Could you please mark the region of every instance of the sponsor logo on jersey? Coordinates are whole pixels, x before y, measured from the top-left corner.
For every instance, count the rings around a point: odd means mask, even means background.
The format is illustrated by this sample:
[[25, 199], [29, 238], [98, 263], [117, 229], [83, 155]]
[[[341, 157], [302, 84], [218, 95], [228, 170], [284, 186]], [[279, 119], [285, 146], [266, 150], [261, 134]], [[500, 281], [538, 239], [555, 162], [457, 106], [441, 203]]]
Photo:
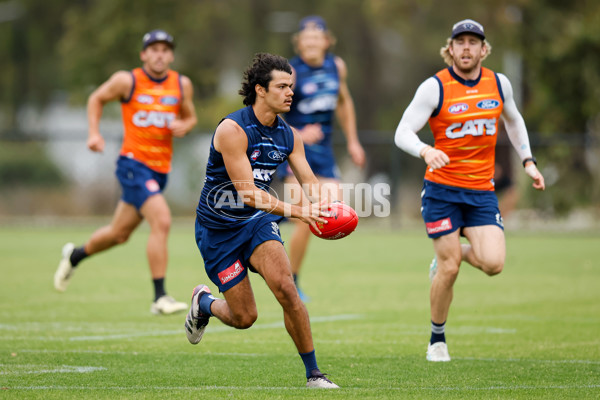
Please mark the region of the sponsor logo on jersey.
[[157, 181], [153, 179], [152, 179], [145, 181], [145, 185], [149, 192], [158, 192], [160, 189], [160, 187]]
[[307, 82], [309, 83], [305, 83], [302, 87], [302, 93], [308, 95], [310, 95], [314, 93], [318, 90], [318, 86], [316, 83], [312, 82]]
[[268, 157], [273, 160], [276, 161], [283, 161], [287, 158], [286, 154], [281, 152], [277, 150], [273, 150], [268, 153]]
[[268, 182], [272, 180], [272, 176], [276, 171], [276, 169], [272, 169], [266, 170], [268, 169], [262, 169], [257, 168], [253, 169], [253, 178], [264, 182]]
[[426, 229], [428, 234], [433, 234], [450, 230], [452, 229], [452, 226], [450, 218], [447, 218], [433, 222], [426, 223]]
[[479, 102], [475, 105], [480, 109], [486, 109], [484, 110], [493, 109], [499, 107], [500, 104], [499, 101], [492, 99], [487, 99]]
[[140, 94], [136, 97], [136, 101], [141, 104], [145, 104], [147, 105], [152, 104], [154, 103], [154, 99], [153, 96], [144, 94]]
[[463, 103], [460, 103], [452, 105], [448, 108], [448, 112], [452, 113], [453, 114], [459, 114], [464, 112], [468, 110], [469, 106], [467, 104]]
[[332, 111], [336, 109], [337, 105], [338, 98], [337, 94], [325, 94], [323, 95], [304, 99], [299, 102], [297, 107], [299, 112], [303, 114], [311, 114], [317, 112], [328, 111]]
[[244, 270], [244, 268], [238, 259], [236, 262], [226, 269], [218, 273], [218, 276], [222, 284], [225, 284], [240, 275]]
[[160, 128], [164, 128], [169, 126], [169, 125], [176, 117], [175, 113], [169, 112], [154, 111], [138, 110], [133, 116], [132, 121], [134, 125], [138, 127], [145, 128], [152, 126]]
[[251, 156], [250, 155], [251, 160], [256, 161], [256, 160], [260, 155], [261, 154], [260, 150], [254, 150]]
[[496, 132], [496, 118], [491, 119], [478, 119], [465, 121], [464, 123], [457, 122], [448, 126], [446, 130], [446, 136], [451, 139], [461, 138], [467, 135], [478, 136], [486, 135], [493, 136]]
[[160, 101], [161, 104], [166, 105], [174, 105], [178, 104], [179, 100], [177, 97], [173, 96], [167, 96], [162, 96], [159, 101]]

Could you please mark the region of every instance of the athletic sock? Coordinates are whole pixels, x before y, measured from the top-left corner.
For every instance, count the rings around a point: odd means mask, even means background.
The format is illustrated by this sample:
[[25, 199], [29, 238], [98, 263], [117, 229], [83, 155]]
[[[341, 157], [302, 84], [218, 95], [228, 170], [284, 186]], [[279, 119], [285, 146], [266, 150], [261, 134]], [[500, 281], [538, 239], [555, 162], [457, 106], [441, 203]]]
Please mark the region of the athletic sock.
[[76, 267], [80, 261], [81, 261], [89, 255], [84, 251], [84, 246], [82, 246], [74, 249], [70, 257], [70, 262], [72, 266], [72, 267]]
[[166, 293], [164, 286], [164, 282], [165, 278], [163, 277], [164, 278], [153, 279], [154, 289], [155, 293], [155, 297], [154, 301], [158, 300], [158, 299], [163, 296], [167, 294]]
[[200, 296], [199, 302], [199, 306], [200, 310], [203, 314], [213, 315], [211, 309], [211, 307], [212, 303], [217, 299], [210, 293], [205, 293]]
[[317, 364], [315, 353], [315, 350], [312, 351], [307, 353], [299, 353], [305, 366], [307, 379], [311, 377], [312, 376], [312, 372], [315, 370], [319, 371]]
[[435, 322], [431, 321], [431, 326], [432, 332], [430, 340], [430, 344], [433, 344], [439, 342], [445, 342], [445, 321], [441, 324], [436, 324]]

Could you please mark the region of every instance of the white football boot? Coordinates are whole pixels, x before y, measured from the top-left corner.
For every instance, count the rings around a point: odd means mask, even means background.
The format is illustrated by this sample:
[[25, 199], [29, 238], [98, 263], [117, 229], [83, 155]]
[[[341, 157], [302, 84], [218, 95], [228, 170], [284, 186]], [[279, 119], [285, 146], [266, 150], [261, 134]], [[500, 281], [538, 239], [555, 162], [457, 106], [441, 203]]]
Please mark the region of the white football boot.
[[74, 273], [75, 269], [72, 265], [70, 261], [70, 257], [75, 247], [73, 243], [68, 243], [63, 246], [62, 251], [62, 257], [60, 261], [57, 269], [54, 276], [54, 286], [57, 291], [62, 292], [66, 290], [70, 280]]
[[176, 301], [174, 298], [168, 295], [163, 295], [152, 303], [150, 311], [155, 315], [164, 314], [171, 314], [183, 311], [185, 311], [188, 307], [186, 303]]
[[198, 344], [202, 339], [205, 329], [209, 322], [210, 316], [201, 312], [199, 304], [200, 297], [204, 294], [210, 295], [211, 292], [207, 285], [200, 284], [194, 288], [189, 311], [186, 317], [185, 323], [184, 325], [187, 337], [191, 344]]
[[310, 388], [335, 389], [339, 388], [339, 386], [332, 382], [323, 374], [319, 371], [317, 372], [313, 371], [312, 377], [307, 378], [307, 382], [306, 386]]
[[449, 355], [447, 344], [444, 342], [436, 342], [436, 343], [428, 345], [426, 360], [434, 362], [449, 362], [451, 359]]
[[437, 261], [437, 257], [434, 257], [430, 264], [429, 271], [429, 276], [430, 282], [433, 282], [433, 280], [437, 272], [438, 266]]

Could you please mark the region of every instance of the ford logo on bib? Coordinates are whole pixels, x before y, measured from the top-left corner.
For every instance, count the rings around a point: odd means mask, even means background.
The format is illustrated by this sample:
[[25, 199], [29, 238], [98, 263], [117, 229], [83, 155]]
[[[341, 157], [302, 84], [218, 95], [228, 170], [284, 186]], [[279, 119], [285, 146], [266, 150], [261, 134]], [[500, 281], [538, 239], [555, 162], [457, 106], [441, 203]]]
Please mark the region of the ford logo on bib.
[[496, 108], [501, 104], [496, 100], [491, 99], [487, 99], [479, 102], [475, 105], [480, 109], [492, 109]]
[[279, 151], [275, 150], [268, 152], [268, 157], [275, 161], [281, 161], [285, 160], [286, 156], [285, 154]]

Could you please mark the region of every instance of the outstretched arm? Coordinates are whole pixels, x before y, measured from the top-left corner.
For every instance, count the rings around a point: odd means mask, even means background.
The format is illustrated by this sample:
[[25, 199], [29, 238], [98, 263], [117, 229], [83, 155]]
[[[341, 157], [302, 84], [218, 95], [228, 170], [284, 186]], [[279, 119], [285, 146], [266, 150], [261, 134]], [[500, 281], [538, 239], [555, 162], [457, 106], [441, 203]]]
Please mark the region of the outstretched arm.
[[335, 62], [337, 67], [340, 85], [339, 89], [338, 102], [336, 109], [336, 115], [347, 140], [347, 148], [353, 162], [359, 167], [363, 167], [365, 163], [365, 152], [359, 141], [357, 132], [355, 106], [347, 84], [347, 68], [345, 62], [339, 57], [335, 57]]
[[105, 143], [99, 129], [100, 120], [104, 105], [109, 102], [115, 100], [124, 99], [129, 96], [133, 83], [133, 79], [131, 73], [127, 71], [118, 71], [112, 75], [109, 79], [100, 86], [89, 96], [87, 104], [88, 128], [88, 134], [87, 147], [94, 152], [103, 152]]
[[[317, 216], [321, 213], [311, 212], [310, 206], [305, 208], [281, 201], [255, 185], [253, 171], [247, 155], [248, 141], [246, 134], [238, 124], [232, 120], [226, 118], [217, 128], [214, 138], [214, 149], [222, 154], [227, 172], [236, 190], [244, 203], [249, 206], [278, 215], [297, 218], [317, 228], [316, 221], [326, 222]], [[303, 146], [300, 139], [300, 145], [295, 141], [294, 149], [303, 152]], [[290, 155], [290, 165], [292, 165], [292, 159]]]
[[176, 137], [183, 137], [196, 125], [197, 121], [196, 113], [193, 102], [193, 86], [191, 81], [188, 77], [181, 75], [182, 93], [182, 103], [179, 118], [172, 121], [169, 126], [171, 130], [172, 135]]
[[405, 111], [399, 124], [396, 130], [394, 139], [396, 146], [413, 156], [423, 158], [428, 166], [433, 169], [441, 168], [449, 163], [449, 158], [444, 152], [433, 147], [423, 142], [418, 138], [417, 134], [425, 125], [431, 115], [438, 106], [439, 98], [439, 87], [437, 81], [433, 78], [429, 78], [421, 84], [417, 90], [413, 99]]
[[507, 77], [502, 74], [498, 74], [504, 96], [504, 104], [502, 116], [508, 136], [513, 146], [517, 152], [522, 162], [524, 162], [525, 171], [533, 180], [533, 187], [539, 190], [545, 190], [545, 185], [544, 178], [537, 168], [536, 164], [533, 160], [527, 131], [524, 120], [517, 108], [514, 99], [512, 87]]

